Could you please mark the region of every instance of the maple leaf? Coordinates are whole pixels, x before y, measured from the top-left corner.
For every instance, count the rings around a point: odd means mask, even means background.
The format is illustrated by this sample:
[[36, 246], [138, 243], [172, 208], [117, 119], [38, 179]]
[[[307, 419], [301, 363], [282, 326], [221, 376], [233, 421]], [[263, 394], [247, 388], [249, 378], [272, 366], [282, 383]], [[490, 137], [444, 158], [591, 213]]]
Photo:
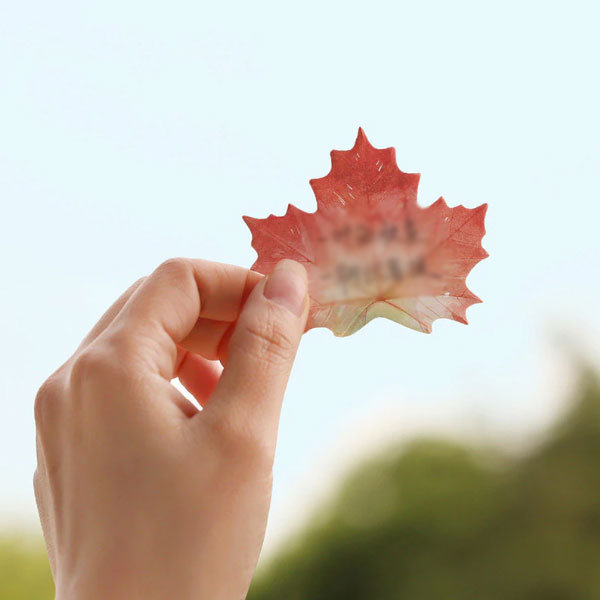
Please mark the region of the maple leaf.
[[304, 264], [308, 274], [310, 305], [307, 328], [328, 327], [337, 336], [351, 335], [375, 317], [385, 317], [416, 330], [429, 333], [434, 319], [447, 318], [466, 324], [466, 308], [482, 301], [467, 288], [465, 278], [476, 263], [489, 255], [481, 246], [487, 204], [471, 209], [461, 206], [450, 208], [441, 197], [426, 209], [417, 205], [417, 191], [420, 174], [403, 173], [396, 164], [394, 148], [376, 149], [360, 128], [352, 150], [331, 152], [332, 169], [327, 176], [309, 181], [317, 199], [317, 212], [307, 214], [290, 204], [284, 217], [271, 215], [265, 219], [243, 217], [253, 235], [252, 244], [259, 256], [251, 269], [267, 275], [280, 259], [289, 258]]

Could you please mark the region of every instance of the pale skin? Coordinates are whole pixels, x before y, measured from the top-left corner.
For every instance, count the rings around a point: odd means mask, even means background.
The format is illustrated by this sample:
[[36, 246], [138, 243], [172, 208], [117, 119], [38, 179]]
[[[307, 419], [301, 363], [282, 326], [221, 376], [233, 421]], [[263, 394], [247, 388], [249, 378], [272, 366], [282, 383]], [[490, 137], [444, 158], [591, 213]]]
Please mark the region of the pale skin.
[[[271, 496], [272, 472], [280, 410], [287, 381], [307, 318], [307, 285], [304, 267], [292, 261], [282, 261], [267, 278], [244, 268], [192, 259], [173, 259], [161, 265], [149, 276], [135, 283], [111, 306], [73, 354], [41, 387], [35, 402], [38, 462], [34, 487], [58, 600], [94, 599], [186, 599], [239, 600], [245, 598], [261, 550]], [[170, 383], [177, 377], [203, 408], [201, 412]]]

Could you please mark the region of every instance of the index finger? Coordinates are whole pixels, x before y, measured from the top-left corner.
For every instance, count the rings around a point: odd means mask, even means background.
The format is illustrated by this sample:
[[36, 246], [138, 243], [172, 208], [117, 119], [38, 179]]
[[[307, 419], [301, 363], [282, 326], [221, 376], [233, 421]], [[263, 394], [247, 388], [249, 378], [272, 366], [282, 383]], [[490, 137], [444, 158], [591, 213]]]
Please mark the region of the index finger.
[[[160, 373], [168, 379], [172, 376], [177, 354], [177, 344], [187, 337], [200, 319], [232, 322], [236, 320], [245, 299], [262, 275], [242, 267], [196, 259], [175, 258], [164, 262], [147, 278], [113, 322], [114, 331], [122, 331], [134, 340], [140, 338], [151, 341], [152, 347], [145, 357], [154, 360]], [[144, 351], [146, 344], [135, 344], [131, 351]]]

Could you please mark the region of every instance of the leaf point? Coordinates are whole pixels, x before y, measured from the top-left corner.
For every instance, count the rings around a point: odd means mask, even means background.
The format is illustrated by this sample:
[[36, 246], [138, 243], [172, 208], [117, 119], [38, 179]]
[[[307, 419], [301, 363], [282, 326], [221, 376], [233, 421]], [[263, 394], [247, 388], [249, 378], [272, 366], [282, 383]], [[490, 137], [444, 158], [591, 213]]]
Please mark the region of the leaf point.
[[246, 225], [252, 230], [252, 228], [260, 219], [255, 218], [247, 216], [242, 216], [242, 218]]
[[357, 148], [360, 145], [366, 145], [364, 144], [371, 146], [371, 145], [362, 127], [359, 127], [355, 143], [353, 149]]

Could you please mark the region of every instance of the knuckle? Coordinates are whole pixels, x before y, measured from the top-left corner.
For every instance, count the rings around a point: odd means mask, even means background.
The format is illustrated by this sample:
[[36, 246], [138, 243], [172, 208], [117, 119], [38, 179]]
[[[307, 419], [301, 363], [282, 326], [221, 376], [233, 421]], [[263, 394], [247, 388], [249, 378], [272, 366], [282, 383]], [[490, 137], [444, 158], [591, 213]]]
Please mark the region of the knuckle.
[[100, 345], [96, 344], [88, 347], [76, 356], [72, 364], [69, 379], [69, 384], [76, 395], [82, 393], [88, 386], [107, 381], [113, 375], [115, 359], [102, 349]]
[[276, 320], [272, 319], [267, 321], [253, 322], [247, 326], [247, 332], [251, 338], [251, 342], [250, 346], [259, 358], [269, 361], [286, 361], [294, 357], [295, 349], [295, 345], [291, 335], [282, 324]]
[[148, 279], [147, 275], [139, 278], [131, 285], [129, 289], [133, 292], [137, 290], [140, 286], [144, 284], [144, 282]]
[[156, 274], [178, 277], [186, 274], [189, 270], [189, 265], [187, 259], [178, 257], [168, 259], [159, 265], [155, 272]]
[[40, 428], [46, 423], [48, 415], [55, 412], [58, 403], [61, 399], [63, 393], [62, 384], [58, 379], [58, 375], [54, 374], [49, 377], [41, 386], [36, 395], [34, 403], [34, 416], [37, 427]]

